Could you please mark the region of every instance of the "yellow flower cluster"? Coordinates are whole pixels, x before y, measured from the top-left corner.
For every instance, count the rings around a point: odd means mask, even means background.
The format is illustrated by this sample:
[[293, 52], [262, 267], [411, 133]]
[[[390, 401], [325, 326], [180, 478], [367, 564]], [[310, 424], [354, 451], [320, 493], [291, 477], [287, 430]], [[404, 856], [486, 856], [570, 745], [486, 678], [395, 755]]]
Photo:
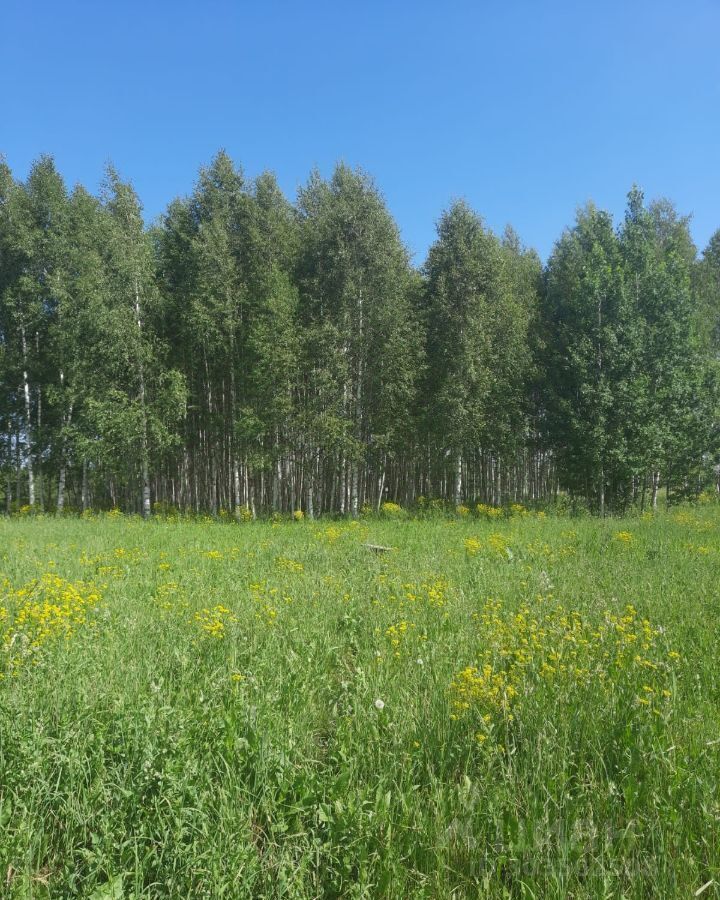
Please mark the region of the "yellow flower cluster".
[[692, 543], [688, 542], [685, 546], [688, 552], [691, 553], [702, 556], [706, 556], [716, 552], [715, 548], [704, 545], [696, 545]]
[[396, 602], [402, 608], [407, 603], [424, 603], [431, 607], [444, 607], [447, 603], [447, 593], [450, 587], [446, 578], [431, 576], [421, 583], [408, 582], [402, 585], [403, 592], [399, 596], [393, 592], [389, 596], [389, 600]]
[[386, 501], [381, 504], [380, 509], [383, 514], [391, 516], [395, 516], [399, 515], [402, 511], [402, 507], [398, 504], [390, 501]]
[[447, 603], [447, 593], [449, 589], [448, 581], [444, 578], [440, 578], [436, 577], [430, 581], [423, 582], [420, 587], [421, 595], [428, 605], [434, 607], [444, 607]]
[[500, 720], [510, 721], [522, 702], [538, 693], [559, 690], [565, 692], [585, 687], [601, 690], [608, 695], [622, 691], [634, 698], [635, 706], [660, 713], [658, 704], [670, 696], [668, 688], [671, 661], [679, 657], [674, 651], [662, 657], [656, 644], [660, 632], [630, 604], [619, 614], [606, 609], [599, 622], [588, 621], [576, 611], [568, 610], [550, 596], [537, 597], [532, 607], [527, 602], [514, 612], [505, 609], [501, 601], [489, 599], [474, 617], [479, 625], [480, 660], [458, 672], [449, 686], [454, 719], [475, 712], [488, 735]]
[[400, 656], [400, 648], [403, 641], [407, 634], [416, 627], [414, 623], [403, 620], [389, 626], [385, 631], [385, 635], [389, 642], [395, 656]]
[[[128, 571], [127, 567], [139, 565], [148, 558], [148, 554], [137, 547], [129, 548], [117, 547], [110, 553], [103, 553], [90, 556], [83, 550], [78, 559], [81, 565], [94, 569], [95, 574], [104, 579], [108, 578], [121, 579], [125, 577]], [[170, 568], [168, 563], [161, 567]]]
[[101, 600], [100, 592], [94, 584], [82, 581], [70, 582], [53, 573], [47, 573], [13, 591], [7, 580], [0, 589], [0, 647], [2, 651], [0, 658], [0, 678], [3, 670], [15, 675], [25, 661], [34, 657], [43, 646], [61, 638], [69, 640], [78, 628], [88, 623], [90, 613]]
[[264, 623], [270, 626], [277, 624], [278, 610], [276, 605], [281, 599], [287, 605], [293, 604], [293, 598], [288, 595], [280, 595], [278, 588], [274, 587], [269, 587], [265, 581], [253, 583], [249, 586], [252, 601], [256, 606], [255, 619]]
[[523, 551], [526, 556], [533, 560], [541, 559], [546, 562], [553, 562], [563, 558], [573, 556], [577, 554], [577, 548], [572, 544], [576, 539], [576, 535], [572, 532], [563, 533], [564, 537], [570, 537], [570, 543], [564, 544], [554, 547], [544, 541], [534, 541], [529, 543], [524, 546]]
[[194, 618], [202, 630], [212, 637], [220, 639], [224, 638], [225, 634], [226, 626], [237, 621], [237, 619], [231, 611], [225, 606], [219, 604], [209, 608], [204, 608], [195, 614]]
[[464, 540], [464, 546], [468, 555], [473, 556], [477, 555], [485, 546], [495, 554], [506, 557], [512, 558], [512, 552], [506, 538], [501, 533], [492, 533], [489, 537], [486, 544], [477, 537], [471, 537]]
[[286, 557], [278, 556], [276, 559], [276, 563], [279, 568], [291, 572], [299, 574], [304, 572], [304, 565], [301, 563]]
[[[524, 506], [518, 503], [513, 503], [506, 507], [491, 505], [493, 504], [478, 503], [475, 507], [476, 514], [480, 517], [484, 517], [491, 520], [505, 516], [512, 517], [521, 517], [525, 518], [531, 515], [530, 511]], [[545, 518], [545, 512], [536, 512], [537, 518]]]
[[712, 531], [716, 526], [712, 520], [700, 518], [686, 511], [681, 511], [672, 516], [674, 522], [680, 526], [702, 532]]
[[492, 519], [502, 517], [503, 513], [502, 507], [499, 507], [482, 503], [478, 503], [475, 508], [476, 513], [480, 516], [484, 516], [489, 519]]
[[503, 556], [511, 556], [510, 547], [504, 535], [497, 533], [492, 533], [488, 540], [489, 547], [497, 554]]
[[634, 540], [633, 534], [627, 531], [617, 531], [614, 536], [615, 540], [621, 543], [628, 544], [632, 543]]
[[517, 690], [513, 682], [513, 670], [497, 669], [490, 663], [485, 663], [482, 667], [468, 666], [456, 675], [451, 685], [454, 709], [459, 712], [467, 711], [474, 705], [479, 705], [486, 711], [482, 717], [483, 722], [491, 724], [493, 711], [509, 716], [508, 710], [513, 698], [517, 696]]
[[153, 599], [157, 606], [166, 614], [172, 611], [183, 610], [187, 610], [189, 606], [189, 602], [184, 593], [180, 588], [178, 583], [174, 581], [170, 581], [158, 585]]

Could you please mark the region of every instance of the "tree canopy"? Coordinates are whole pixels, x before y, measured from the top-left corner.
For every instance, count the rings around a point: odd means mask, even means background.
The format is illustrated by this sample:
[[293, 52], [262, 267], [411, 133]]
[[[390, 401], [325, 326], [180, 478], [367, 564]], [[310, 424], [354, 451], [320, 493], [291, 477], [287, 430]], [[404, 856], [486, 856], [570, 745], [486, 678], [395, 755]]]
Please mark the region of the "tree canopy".
[[561, 495], [603, 514], [691, 495], [716, 484], [720, 299], [720, 230], [698, 255], [685, 218], [666, 199], [646, 203], [640, 188], [631, 188], [624, 219], [616, 226], [609, 213], [588, 204], [560, 237], [545, 267], [510, 227], [496, 236], [467, 202], [453, 202], [441, 216], [425, 264], [415, 269], [381, 193], [368, 174], [340, 164], [328, 180], [313, 172], [293, 203], [284, 196], [271, 172], [250, 180], [224, 151], [200, 171], [190, 196], [173, 201], [159, 221], [146, 228], [139, 197], [111, 166], [98, 197], [78, 186], [69, 192], [51, 157], [40, 157], [22, 182], [0, 160], [0, 494], [7, 512], [25, 505], [50, 511], [118, 507], [148, 515], [156, 507], [248, 517], [266, 512], [358, 514], [390, 500], [409, 505], [425, 497], [455, 504], [548, 501]]

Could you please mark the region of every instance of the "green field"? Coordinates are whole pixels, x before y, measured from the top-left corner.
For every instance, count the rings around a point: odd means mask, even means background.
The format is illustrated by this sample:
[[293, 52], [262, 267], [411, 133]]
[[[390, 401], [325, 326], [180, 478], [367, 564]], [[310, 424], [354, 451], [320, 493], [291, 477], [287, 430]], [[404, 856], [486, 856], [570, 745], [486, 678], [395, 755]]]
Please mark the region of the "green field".
[[[3, 519], [0, 528], [0, 895], [9, 897], [176, 898], [455, 897], [662, 897], [715, 896], [720, 875], [720, 670], [718, 664], [720, 596], [720, 508], [710, 503], [632, 519], [576, 519], [522, 512], [413, 519], [402, 512], [357, 522], [195, 523], [113, 517]], [[391, 546], [393, 551], [375, 554], [366, 543]]]

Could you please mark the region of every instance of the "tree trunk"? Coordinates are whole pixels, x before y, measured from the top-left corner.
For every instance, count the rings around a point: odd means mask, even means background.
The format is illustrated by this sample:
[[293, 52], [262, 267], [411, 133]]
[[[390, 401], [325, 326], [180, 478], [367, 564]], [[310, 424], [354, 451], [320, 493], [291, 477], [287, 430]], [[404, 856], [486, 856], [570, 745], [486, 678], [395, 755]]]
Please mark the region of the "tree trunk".
[[458, 452], [456, 459], [455, 472], [455, 480], [454, 491], [455, 505], [458, 506], [462, 505], [463, 497], [463, 466], [462, 453]]
[[82, 474], [81, 503], [83, 512], [87, 511], [88, 507], [88, 470], [87, 459], [83, 457]]
[[62, 515], [64, 508], [65, 487], [66, 479], [66, 466], [64, 461], [63, 461], [60, 468], [58, 482], [58, 489], [56, 509], [58, 515]]
[[313, 459], [308, 459], [305, 469], [304, 476], [306, 491], [306, 517], [311, 520], [314, 519], [314, 484]]
[[358, 464], [355, 459], [351, 464], [350, 504], [350, 513], [353, 518], [357, 518], [359, 509], [358, 508], [359, 478]]
[[660, 476], [660, 473], [657, 471], [653, 471], [652, 476], [652, 487], [651, 504], [653, 511], [657, 511], [657, 499]]
[[25, 412], [25, 420], [26, 424], [25, 439], [27, 451], [28, 493], [30, 506], [35, 506], [35, 487], [32, 454], [32, 428], [31, 419], [30, 386], [28, 375], [27, 354], [27, 345], [24, 325], [21, 329], [22, 350], [23, 358], [23, 385]]
[[[66, 461], [66, 442], [64, 433], [61, 440], [60, 456], [61, 460], [58, 483], [58, 490], [56, 508], [57, 514], [62, 515], [64, 508], [67, 463]], [[66, 416], [63, 417], [63, 428], [67, 428], [71, 422], [73, 409], [72, 403]], [[63, 373], [61, 372], [60, 377], [62, 386], [63, 380]]]
[[[145, 380], [141, 346], [139, 346], [138, 361], [138, 371], [140, 390], [141, 420], [142, 425], [141, 446], [142, 494], [142, 514], [145, 519], [149, 518], [151, 510], [149, 469], [149, 458], [147, 424]], [[139, 342], [142, 338], [142, 327], [139, 284], [136, 277], [135, 284], [135, 313]]]
[[383, 499], [384, 490], [385, 486], [386, 472], [385, 458], [383, 455], [383, 462], [378, 483], [378, 491], [376, 507], [376, 511], [379, 512]]

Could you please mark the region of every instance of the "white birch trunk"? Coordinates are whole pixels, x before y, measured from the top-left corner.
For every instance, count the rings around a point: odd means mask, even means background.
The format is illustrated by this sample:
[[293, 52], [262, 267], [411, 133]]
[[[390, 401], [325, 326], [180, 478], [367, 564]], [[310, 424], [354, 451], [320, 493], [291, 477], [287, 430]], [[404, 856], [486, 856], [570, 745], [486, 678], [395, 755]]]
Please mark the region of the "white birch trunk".
[[237, 460], [233, 460], [233, 506], [235, 517], [239, 516], [241, 490], [240, 474], [239, 467]]
[[462, 454], [458, 452], [456, 460], [455, 485], [455, 506], [461, 506], [463, 499], [463, 467]]
[[311, 520], [314, 519], [314, 482], [313, 461], [311, 457], [308, 461], [304, 475], [306, 491], [306, 517]]
[[[67, 463], [66, 458], [66, 442], [64, 433], [61, 442], [61, 451], [60, 449], [61, 460], [58, 483], [58, 489], [56, 510], [59, 515], [63, 513], [65, 498], [66, 474]], [[73, 406], [72, 403], [69, 408], [67, 416], [63, 416], [63, 429], [67, 428], [70, 424], [72, 418]], [[61, 371], [60, 376], [61, 386], [64, 382], [64, 377]]]
[[351, 465], [350, 507], [350, 513], [353, 518], [357, 518], [358, 514], [359, 471], [358, 463], [354, 460]]
[[81, 497], [82, 511], [85, 512], [88, 508], [89, 503], [88, 480], [88, 470], [87, 459], [83, 458], [82, 475], [82, 480]]
[[379, 512], [383, 499], [384, 490], [386, 477], [386, 471], [385, 462], [383, 458], [382, 470], [378, 482], [378, 493], [376, 507], [376, 511]]
[[[142, 490], [142, 513], [144, 518], [149, 518], [151, 510], [147, 428], [146, 399], [144, 369], [140, 347], [138, 361], [138, 372], [140, 387], [141, 419], [142, 423], [141, 450]], [[139, 285], [136, 277], [134, 289], [135, 297], [135, 315], [139, 338], [142, 338], [142, 328]]]
[[30, 386], [28, 374], [27, 357], [27, 346], [24, 325], [21, 329], [22, 350], [23, 358], [23, 385], [26, 429], [25, 430], [25, 439], [27, 450], [27, 461], [29, 503], [31, 507], [35, 505], [35, 486], [32, 456], [32, 426], [31, 419]]
[[657, 511], [657, 499], [660, 477], [660, 473], [657, 471], [653, 471], [652, 476], [652, 492], [651, 503], [653, 511]]
[[66, 466], [64, 460], [60, 468], [58, 482], [58, 491], [56, 509], [57, 514], [60, 515], [63, 513], [64, 507], [65, 485], [66, 481]]

